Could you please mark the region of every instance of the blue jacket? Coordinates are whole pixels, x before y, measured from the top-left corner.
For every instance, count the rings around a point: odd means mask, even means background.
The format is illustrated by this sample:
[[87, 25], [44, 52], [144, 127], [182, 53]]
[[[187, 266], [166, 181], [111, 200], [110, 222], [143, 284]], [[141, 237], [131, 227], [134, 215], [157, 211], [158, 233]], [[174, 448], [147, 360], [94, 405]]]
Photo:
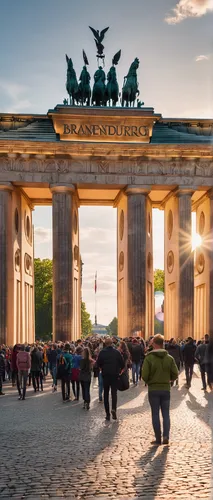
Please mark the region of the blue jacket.
[[73, 355], [72, 356], [72, 363], [73, 363], [72, 367], [76, 369], [80, 369], [80, 362], [82, 358], [82, 356], [80, 355], [75, 354]]

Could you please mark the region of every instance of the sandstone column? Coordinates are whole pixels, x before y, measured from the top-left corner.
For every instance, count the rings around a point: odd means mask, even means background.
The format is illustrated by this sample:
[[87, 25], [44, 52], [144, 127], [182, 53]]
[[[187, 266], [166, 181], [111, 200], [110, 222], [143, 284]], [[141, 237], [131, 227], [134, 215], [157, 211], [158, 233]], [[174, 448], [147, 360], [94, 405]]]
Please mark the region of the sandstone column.
[[10, 205], [12, 185], [9, 182], [8, 185], [0, 185], [0, 343], [6, 343], [7, 339], [7, 333], [8, 313], [9, 315], [8, 306], [8, 270], [9, 232], [9, 220], [10, 210], [9, 212]]
[[53, 194], [53, 336], [55, 340], [65, 341], [72, 339], [73, 315], [73, 250], [72, 239], [73, 223], [72, 219], [73, 213], [73, 194], [75, 190], [74, 185], [64, 186], [50, 186]]
[[178, 197], [178, 211], [179, 227], [178, 242], [179, 264], [179, 326], [178, 324], [179, 331], [179, 336], [186, 339], [189, 335], [193, 337], [194, 327], [194, 254], [192, 250], [191, 240], [192, 236], [191, 215], [191, 198], [193, 191], [189, 189], [180, 189], [177, 195]]
[[211, 189], [208, 194], [209, 198], [210, 206], [210, 229], [208, 237], [208, 241], [206, 243], [209, 255], [209, 285], [210, 283], [209, 290], [209, 331], [205, 332], [210, 334], [212, 340], [213, 338], [213, 189]]
[[147, 270], [146, 255], [147, 233], [147, 196], [150, 191], [145, 188], [130, 187], [127, 188], [126, 193], [128, 198], [127, 202], [128, 224], [127, 222], [128, 254], [128, 274], [127, 307], [126, 313], [128, 317], [128, 336], [136, 331], [140, 331], [143, 337], [145, 337], [146, 329], [146, 313], [147, 306], [146, 302], [147, 290]]

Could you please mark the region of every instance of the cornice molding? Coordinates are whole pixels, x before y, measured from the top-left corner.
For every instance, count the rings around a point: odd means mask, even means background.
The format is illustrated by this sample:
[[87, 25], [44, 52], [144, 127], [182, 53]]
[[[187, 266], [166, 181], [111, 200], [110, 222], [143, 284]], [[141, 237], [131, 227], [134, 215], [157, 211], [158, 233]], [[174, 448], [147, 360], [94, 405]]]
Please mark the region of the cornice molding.
[[0, 140], [0, 155], [5, 154], [9, 155], [14, 158], [14, 155], [21, 154], [38, 155], [50, 157], [54, 155], [62, 157], [69, 155], [73, 157], [100, 157], [107, 156], [107, 158], [129, 158], [141, 156], [153, 158], [153, 157], [162, 158], [189, 158], [193, 159], [204, 158], [213, 158], [213, 145], [209, 144], [156, 144], [138, 144], [112, 143], [78, 142], [64, 141], [52, 142], [38, 142], [7, 140]]

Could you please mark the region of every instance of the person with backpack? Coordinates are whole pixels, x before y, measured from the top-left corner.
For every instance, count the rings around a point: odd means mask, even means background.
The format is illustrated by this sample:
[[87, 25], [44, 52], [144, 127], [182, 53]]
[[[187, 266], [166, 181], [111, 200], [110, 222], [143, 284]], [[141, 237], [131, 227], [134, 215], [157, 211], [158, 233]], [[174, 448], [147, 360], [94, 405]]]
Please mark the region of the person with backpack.
[[70, 353], [70, 347], [69, 343], [66, 343], [63, 350], [60, 355], [59, 358], [57, 370], [57, 378], [61, 380], [62, 398], [65, 403], [69, 401], [70, 399], [70, 386], [72, 367], [72, 356]]

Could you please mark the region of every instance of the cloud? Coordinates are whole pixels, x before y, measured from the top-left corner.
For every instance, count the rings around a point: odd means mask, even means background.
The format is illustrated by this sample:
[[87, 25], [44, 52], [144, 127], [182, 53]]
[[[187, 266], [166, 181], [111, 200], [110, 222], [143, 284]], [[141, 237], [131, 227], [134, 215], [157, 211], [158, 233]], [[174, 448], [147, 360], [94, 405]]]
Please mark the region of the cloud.
[[52, 240], [52, 231], [50, 228], [36, 227], [34, 229], [34, 236], [36, 244], [41, 244], [45, 243], [53, 241]]
[[23, 85], [20, 85], [15, 82], [8, 81], [1, 79], [0, 80], [0, 89], [11, 102], [5, 110], [5, 112], [12, 113], [10, 112], [15, 113], [31, 107], [31, 102], [27, 99], [25, 97], [26, 92], [28, 91], [28, 87]]
[[172, 14], [166, 15], [165, 21], [169, 24], [176, 24], [180, 22], [189, 17], [201, 17], [209, 12], [213, 11], [213, 0], [180, 0], [177, 4], [172, 10]]
[[197, 62], [206, 61], [204, 60], [209, 60], [210, 56], [208, 55], [198, 55], [200, 56], [196, 56], [195, 61]]

